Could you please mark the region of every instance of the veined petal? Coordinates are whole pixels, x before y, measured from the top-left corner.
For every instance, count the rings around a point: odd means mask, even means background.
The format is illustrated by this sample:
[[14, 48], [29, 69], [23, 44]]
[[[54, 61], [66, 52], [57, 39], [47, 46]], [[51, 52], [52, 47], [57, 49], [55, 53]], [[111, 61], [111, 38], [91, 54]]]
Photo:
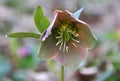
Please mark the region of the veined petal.
[[87, 55], [88, 49], [87, 48], [83, 48], [83, 47], [79, 45], [77, 48], [72, 46], [71, 45], [68, 52], [64, 52], [60, 51], [54, 58], [55, 58], [57, 62], [68, 67], [73, 69], [74, 70], [78, 69], [78, 67], [80, 64], [83, 59], [84, 61], [85, 56]]
[[57, 52], [56, 42], [53, 37], [54, 36], [50, 35], [43, 41], [41, 41], [41, 45], [39, 53], [39, 55], [41, 58], [48, 59], [52, 58]]
[[80, 42], [80, 44], [84, 46], [84, 47], [91, 48], [95, 47], [97, 44], [98, 43], [97, 40], [92, 32], [91, 33], [90, 26], [84, 22], [80, 20], [78, 20], [75, 22], [77, 29], [78, 27], [78, 32], [77, 32], [79, 35], [78, 39]]
[[71, 16], [72, 18], [72, 13], [68, 12], [70, 11], [64, 10], [66, 11], [56, 11], [56, 14], [58, 14], [57, 19], [58, 17], [59, 22], [70, 21], [72, 20]]

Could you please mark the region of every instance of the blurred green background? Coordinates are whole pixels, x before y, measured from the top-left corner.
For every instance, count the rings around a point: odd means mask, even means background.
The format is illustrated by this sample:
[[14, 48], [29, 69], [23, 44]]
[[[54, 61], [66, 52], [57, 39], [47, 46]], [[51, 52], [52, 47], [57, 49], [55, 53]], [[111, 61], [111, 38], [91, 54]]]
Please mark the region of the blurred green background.
[[40, 4], [43, 8], [46, 16], [47, 16], [50, 21], [52, 20], [54, 15], [53, 14], [55, 9], [63, 10], [67, 9], [71, 12], [74, 12], [84, 6], [84, 10], [81, 15], [80, 19], [86, 22], [91, 25], [92, 28], [91, 28], [98, 39], [99, 43], [94, 49], [90, 49], [87, 58], [83, 62], [78, 70], [74, 72], [69, 69], [65, 69], [65, 81], [120, 81], [120, 0], [0, 0], [0, 81], [59, 81], [59, 71], [60, 69], [58, 64], [53, 60], [46, 62], [39, 58], [38, 55], [39, 44], [40, 45], [39, 39], [28, 38], [24, 39], [12, 38], [6, 38], [5, 35], [12, 32], [25, 32], [29, 31], [38, 33], [38, 32], [35, 27], [33, 15], [35, 10], [36, 5]]

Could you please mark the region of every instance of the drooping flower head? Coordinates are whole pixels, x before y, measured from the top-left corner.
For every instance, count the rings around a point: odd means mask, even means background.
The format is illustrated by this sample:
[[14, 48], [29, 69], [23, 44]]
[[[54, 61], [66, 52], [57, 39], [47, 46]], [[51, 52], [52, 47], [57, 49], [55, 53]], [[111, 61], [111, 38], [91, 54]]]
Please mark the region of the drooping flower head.
[[95, 46], [97, 41], [96, 40], [95, 36], [92, 33], [90, 29], [90, 26], [81, 20], [80, 20], [74, 16], [75, 15], [66, 10], [65, 11], [61, 11], [57, 10], [56, 12], [55, 10], [55, 16], [52, 22], [48, 28], [42, 35], [41, 38], [41, 45], [39, 54], [40, 56], [41, 57], [46, 59], [55, 58], [57, 62], [68, 67], [73, 68], [73, 69], [78, 67], [80, 63], [85, 57], [88, 51], [88, 48], [91, 48]]

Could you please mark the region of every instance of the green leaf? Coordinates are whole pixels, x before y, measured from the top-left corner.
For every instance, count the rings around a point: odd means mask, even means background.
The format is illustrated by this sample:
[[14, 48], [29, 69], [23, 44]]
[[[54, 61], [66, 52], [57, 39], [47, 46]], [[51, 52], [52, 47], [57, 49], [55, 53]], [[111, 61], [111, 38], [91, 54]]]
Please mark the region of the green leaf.
[[41, 35], [39, 34], [34, 33], [30, 32], [19, 32], [17, 33], [12, 33], [7, 35], [7, 37], [20, 38], [24, 38], [31, 37], [36, 38], [40, 38]]
[[42, 8], [40, 8], [42, 7], [38, 5], [36, 8], [36, 10], [34, 14], [34, 21], [36, 26], [40, 33], [41, 33], [46, 29], [47, 29], [50, 24], [49, 20], [44, 16], [44, 13]]
[[73, 17], [78, 19], [81, 14], [81, 12], [82, 12], [84, 8], [82, 8], [80, 9], [73, 14]]

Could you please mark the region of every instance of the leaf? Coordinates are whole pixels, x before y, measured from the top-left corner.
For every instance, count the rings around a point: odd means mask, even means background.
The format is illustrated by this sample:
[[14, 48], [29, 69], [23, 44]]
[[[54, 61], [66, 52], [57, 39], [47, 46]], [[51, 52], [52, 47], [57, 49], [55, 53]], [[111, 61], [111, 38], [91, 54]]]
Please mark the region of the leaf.
[[73, 17], [78, 19], [81, 14], [81, 12], [82, 12], [84, 8], [82, 8], [80, 9], [73, 14]]
[[42, 7], [38, 5], [36, 8], [36, 10], [34, 14], [34, 21], [36, 26], [40, 33], [41, 33], [46, 29], [47, 29], [50, 24], [49, 20], [44, 16], [44, 13], [42, 8], [40, 8]]
[[7, 35], [7, 37], [20, 38], [32, 37], [33, 38], [40, 38], [41, 35], [39, 34], [34, 33], [30, 32], [20, 32], [16, 33], [12, 33]]

